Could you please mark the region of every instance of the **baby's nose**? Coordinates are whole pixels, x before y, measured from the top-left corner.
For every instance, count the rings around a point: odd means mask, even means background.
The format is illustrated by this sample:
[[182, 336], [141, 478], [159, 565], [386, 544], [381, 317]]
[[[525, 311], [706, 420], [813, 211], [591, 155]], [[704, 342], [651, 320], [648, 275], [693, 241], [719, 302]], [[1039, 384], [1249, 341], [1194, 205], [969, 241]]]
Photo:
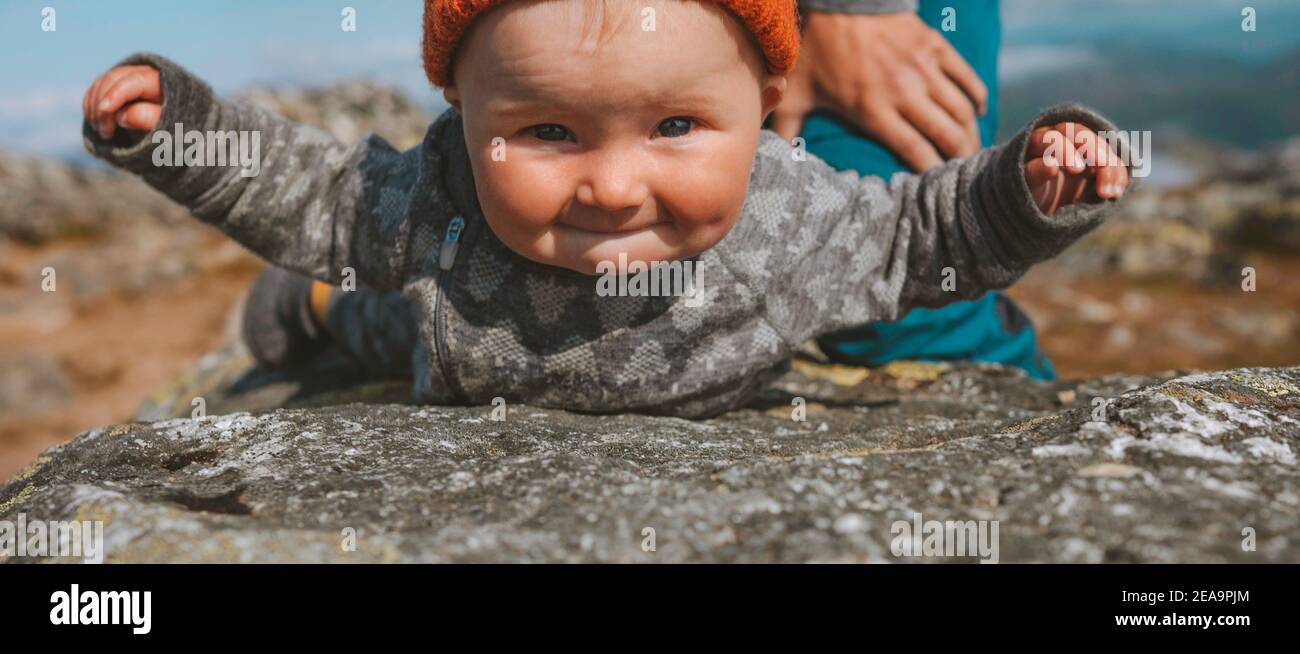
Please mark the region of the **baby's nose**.
[[577, 190], [577, 199], [579, 203], [612, 212], [641, 206], [649, 196], [648, 186], [636, 163], [626, 160], [626, 158], [607, 157], [596, 161]]

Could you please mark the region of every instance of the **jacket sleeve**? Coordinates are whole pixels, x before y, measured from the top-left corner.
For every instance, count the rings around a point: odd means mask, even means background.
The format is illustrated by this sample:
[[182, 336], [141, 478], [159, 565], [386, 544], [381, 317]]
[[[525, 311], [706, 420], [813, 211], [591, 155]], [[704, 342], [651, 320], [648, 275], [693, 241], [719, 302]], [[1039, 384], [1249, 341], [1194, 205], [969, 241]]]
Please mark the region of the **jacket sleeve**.
[[163, 90], [163, 109], [156, 131], [139, 138], [119, 130], [112, 140], [104, 141], [88, 123], [82, 126], [86, 148], [94, 155], [134, 174], [271, 263], [337, 284], [353, 269], [356, 280], [372, 287], [389, 288], [400, 285], [405, 269], [405, 253], [410, 231], [406, 218], [412, 190], [421, 179], [420, 147], [402, 155], [375, 134], [349, 147], [319, 129], [289, 120], [247, 104], [221, 101], [207, 84], [169, 59], [153, 54], [135, 54], [118, 65], [151, 65], [159, 71]]
[[788, 179], [757, 180], [759, 185], [788, 188], [782, 203], [792, 217], [790, 252], [772, 310], [779, 329], [796, 342], [841, 328], [872, 321], [897, 319], [914, 307], [936, 307], [1009, 286], [1033, 264], [1052, 257], [1102, 222], [1114, 201], [1069, 205], [1050, 217], [1041, 212], [1033, 200], [1023, 170], [1030, 132], [1039, 126], [1074, 120], [1099, 132], [1116, 128], [1102, 116], [1077, 105], [1060, 105], [1043, 112], [1009, 142], [945, 164], [920, 174], [898, 173], [891, 180], [836, 171], [816, 158], [764, 168]]
[[916, 12], [918, 7], [918, 0], [799, 0], [798, 5], [801, 13], [815, 12], [869, 15], [904, 12]]

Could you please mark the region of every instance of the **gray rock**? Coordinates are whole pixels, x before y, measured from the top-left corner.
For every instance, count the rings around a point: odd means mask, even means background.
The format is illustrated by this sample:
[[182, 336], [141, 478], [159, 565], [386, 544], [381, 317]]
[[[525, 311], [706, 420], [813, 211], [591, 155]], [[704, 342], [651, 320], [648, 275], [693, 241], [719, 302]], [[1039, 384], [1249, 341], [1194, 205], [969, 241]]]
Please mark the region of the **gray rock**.
[[[97, 429], [49, 452], [0, 491], [0, 518], [103, 520], [108, 561], [561, 561], [666, 562], [953, 561], [961, 558], [898, 558], [890, 552], [895, 520], [998, 521], [999, 560], [1107, 562], [1300, 561], [1300, 489], [1295, 451], [1300, 445], [1300, 368], [1240, 370], [1183, 376], [1120, 377], [1046, 385], [994, 366], [895, 365], [869, 371], [799, 362], [756, 406], [705, 422], [633, 415], [593, 416], [515, 405], [503, 421], [490, 420], [492, 407], [417, 407], [398, 404], [356, 404], [165, 420]], [[804, 398], [806, 421], [792, 421], [792, 397]], [[1093, 422], [1094, 398], [1104, 398], [1106, 421]], [[1243, 551], [1243, 529], [1255, 533], [1254, 551]], [[356, 530], [355, 551], [343, 547], [348, 528]], [[655, 551], [644, 551], [649, 528], [654, 530]]]

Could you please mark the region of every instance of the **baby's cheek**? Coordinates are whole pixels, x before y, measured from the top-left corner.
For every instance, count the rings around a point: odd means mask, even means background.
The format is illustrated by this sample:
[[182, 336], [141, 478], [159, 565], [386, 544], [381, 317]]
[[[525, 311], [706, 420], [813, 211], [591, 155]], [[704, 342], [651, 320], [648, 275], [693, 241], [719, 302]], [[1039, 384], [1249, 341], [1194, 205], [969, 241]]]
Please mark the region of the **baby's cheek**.
[[690, 230], [716, 228], [733, 223], [740, 211], [746, 195], [750, 167], [748, 161], [742, 164], [728, 161], [706, 161], [688, 168], [678, 168], [664, 186], [665, 192], [661, 199], [668, 205], [681, 229]]
[[547, 228], [553, 221], [564, 202], [564, 190], [547, 168], [526, 162], [490, 161], [481, 163], [482, 175], [476, 171], [476, 183], [480, 188], [480, 201], [485, 210], [494, 214], [498, 223], [505, 222], [520, 230], [537, 231]]

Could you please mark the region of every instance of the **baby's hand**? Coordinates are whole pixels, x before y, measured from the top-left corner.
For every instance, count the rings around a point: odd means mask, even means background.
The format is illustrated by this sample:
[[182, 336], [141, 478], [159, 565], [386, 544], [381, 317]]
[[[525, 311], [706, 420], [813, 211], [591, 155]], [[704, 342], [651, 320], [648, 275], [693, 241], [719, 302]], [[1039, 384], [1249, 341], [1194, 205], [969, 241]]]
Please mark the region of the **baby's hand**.
[[1040, 127], [1031, 132], [1025, 166], [1026, 179], [1035, 202], [1045, 215], [1052, 215], [1061, 207], [1084, 201], [1094, 202], [1103, 199], [1116, 199], [1122, 196], [1128, 184], [1128, 168], [1106, 141], [1085, 126], [1077, 123], [1060, 123], [1053, 126]]
[[143, 65], [114, 67], [94, 81], [90, 86], [83, 99], [83, 111], [87, 121], [104, 140], [112, 139], [118, 127], [152, 133], [161, 115], [163, 96], [159, 73], [154, 67]]

